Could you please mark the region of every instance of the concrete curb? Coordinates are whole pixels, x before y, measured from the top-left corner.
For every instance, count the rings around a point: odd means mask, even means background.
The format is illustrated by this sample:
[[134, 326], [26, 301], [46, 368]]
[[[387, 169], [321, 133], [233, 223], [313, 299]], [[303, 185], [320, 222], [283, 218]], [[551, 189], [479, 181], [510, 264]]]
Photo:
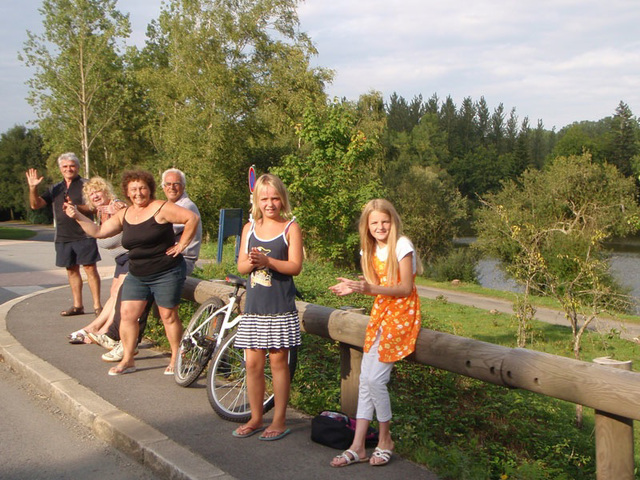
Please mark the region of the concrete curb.
[[42, 393], [51, 398], [59, 408], [82, 424], [90, 428], [97, 437], [135, 459], [162, 477], [174, 480], [233, 480], [234, 478], [216, 466], [175, 442], [151, 426], [120, 410], [66, 374], [25, 349], [6, 329], [6, 318], [10, 310], [17, 304], [31, 297], [67, 286], [60, 286], [40, 291], [12, 300], [0, 305], [0, 356], [7, 364], [35, 386]]

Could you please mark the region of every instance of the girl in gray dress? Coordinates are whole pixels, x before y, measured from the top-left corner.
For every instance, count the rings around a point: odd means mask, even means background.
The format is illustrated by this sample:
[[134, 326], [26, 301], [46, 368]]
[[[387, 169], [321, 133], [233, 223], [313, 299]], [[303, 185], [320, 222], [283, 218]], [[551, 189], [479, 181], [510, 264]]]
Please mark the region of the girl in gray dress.
[[[291, 431], [286, 427], [286, 408], [289, 396], [290, 382], [288, 363], [288, 350], [300, 344], [300, 328], [295, 302], [295, 287], [292, 278], [301, 272], [303, 255], [301, 230], [291, 215], [287, 191], [280, 178], [266, 173], [257, 180], [254, 191], [253, 219], [243, 229], [238, 265], [240, 274], [248, 274], [246, 305], [235, 342], [236, 347], [245, 349], [248, 391], [252, 418], [233, 432], [234, 436], [242, 438], [264, 431], [259, 439], [269, 441], [281, 439]], [[275, 400], [273, 420], [266, 430], [263, 424], [263, 401], [265, 386], [264, 369], [268, 350], [271, 367]]]

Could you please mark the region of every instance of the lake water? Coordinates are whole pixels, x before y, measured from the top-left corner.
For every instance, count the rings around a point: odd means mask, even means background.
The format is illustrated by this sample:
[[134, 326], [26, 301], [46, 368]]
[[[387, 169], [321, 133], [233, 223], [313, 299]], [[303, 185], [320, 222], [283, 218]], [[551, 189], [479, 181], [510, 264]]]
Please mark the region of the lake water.
[[[613, 276], [623, 287], [627, 288], [638, 304], [640, 304], [640, 239], [633, 238], [610, 243], [606, 246], [611, 250], [610, 257], [611, 272]], [[492, 289], [517, 292], [523, 289], [501, 269], [497, 260], [493, 259], [481, 259], [478, 264], [478, 280], [481, 286]], [[460, 239], [457, 243], [468, 244], [473, 243], [473, 238]]]

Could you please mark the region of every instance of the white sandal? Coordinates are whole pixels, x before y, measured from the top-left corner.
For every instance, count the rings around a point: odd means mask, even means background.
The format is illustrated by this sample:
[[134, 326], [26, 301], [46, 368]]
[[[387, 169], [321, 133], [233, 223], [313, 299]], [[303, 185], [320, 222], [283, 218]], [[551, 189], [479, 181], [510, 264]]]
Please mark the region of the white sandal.
[[371, 462], [369, 463], [373, 466], [382, 466], [388, 464], [392, 456], [392, 450], [381, 449], [378, 447], [376, 447], [372, 455], [372, 459], [375, 458], [383, 460], [375, 463]]
[[88, 338], [87, 333], [84, 329], [80, 329], [80, 330], [73, 332], [72, 333], [68, 335], [69, 343], [76, 344], [90, 343], [90, 339], [88, 342], [87, 340]]
[[333, 467], [345, 467], [354, 464], [367, 462], [369, 460], [368, 457], [360, 458], [358, 454], [354, 451], [350, 449], [346, 449], [343, 453], [334, 457], [334, 459], [344, 459], [346, 463], [343, 463], [338, 465], [330, 464]]

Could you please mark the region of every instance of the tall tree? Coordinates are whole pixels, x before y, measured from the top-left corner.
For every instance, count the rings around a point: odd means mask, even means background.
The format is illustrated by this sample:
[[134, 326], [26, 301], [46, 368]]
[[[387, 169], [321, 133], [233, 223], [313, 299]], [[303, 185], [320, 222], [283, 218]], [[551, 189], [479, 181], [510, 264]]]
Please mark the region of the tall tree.
[[457, 152], [459, 152], [459, 143], [457, 135], [456, 137], [457, 115], [457, 108], [451, 96], [447, 96], [441, 107], [439, 116], [441, 129], [446, 133], [448, 145], [447, 146], [448, 150], [452, 157], [455, 157]]
[[478, 128], [476, 114], [476, 106], [470, 97], [465, 97], [461, 105], [458, 120], [457, 134], [460, 138], [460, 152], [455, 152], [455, 154], [462, 154], [474, 148], [480, 144], [478, 136]]
[[389, 130], [395, 132], [409, 132], [413, 126], [410, 123], [409, 107], [405, 99], [394, 92], [390, 97], [386, 108], [387, 112], [387, 122]]
[[389, 198], [393, 202], [403, 221], [404, 230], [414, 243], [422, 259], [426, 262], [431, 262], [436, 256], [446, 254], [453, 246], [453, 239], [459, 232], [460, 224], [467, 216], [467, 201], [453, 184], [453, 180], [447, 172], [435, 166], [424, 167], [416, 164], [410, 166], [400, 160], [390, 167], [383, 179]]
[[606, 154], [607, 160], [618, 168], [624, 175], [628, 176], [632, 174], [632, 161], [633, 157], [640, 153], [640, 126], [637, 120], [633, 116], [632, 112], [628, 105], [621, 101], [616, 109], [616, 113], [613, 117], [606, 147]]
[[22, 59], [36, 70], [33, 78], [29, 81], [30, 91], [28, 99], [38, 113], [40, 129], [48, 149], [54, 153], [79, 148], [84, 162], [86, 176], [90, 176], [90, 151], [95, 142], [114, 122], [122, 105], [123, 91], [123, 65], [119, 51], [121, 44], [130, 34], [129, 18], [116, 10], [116, 0], [44, 0], [39, 11], [43, 17], [44, 33], [39, 35], [29, 32]]
[[598, 140], [599, 134], [595, 133], [587, 122], [576, 122], [562, 129], [554, 146], [552, 153], [554, 157], [559, 156], [564, 156], [579, 155], [585, 152], [589, 152], [594, 160], [600, 162], [602, 157], [601, 153], [603, 144]]
[[[552, 297], [560, 304], [571, 327], [573, 356], [579, 360], [582, 337], [589, 325], [605, 312], [613, 314], [631, 303], [620, 291], [611, 278], [608, 261], [604, 253], [604, 241], [613, 236], [624, 236], [637, 231], [640, 211], [636, 202], [636, 191], [634, 179], [624, 177], [612, 164], [595, 164], [587, 153], [578, 156], [558, 157], [545, 171], [529, 170], [523, 175], [521, 183], [509, 182], [501, 192], [486, 197], [483, 208], [478, 215], [478, 247], [500, 259], [516, 280], [524, 284], [526, 293], [533, 291]], [[518, 312], [531, 311], [522, 303], [527, 301], [526, 295], [516, 307]], [[577, 426], [582, 426], [582, 408], [576, 405]], [[529, 315], [520, 315], [521, 322], [527, 322]]]
[[483, 145], [485, 145], [487, 138], [489, 134], [490, 124], [490, 112], [484, 97], [481, 97], [477, 104], [476, 111], [477, 109], [478, 123], [478, 135]]
[[513, 152], [514, 166], [513, 175], [517, 177], [529, 167], [531, 166], [531, 156], [530, 152], [531, 148], [530, 144], [531, 140], [531, 130], [529, 126], [529, 122], [528, 117], [525, 117], [522, 122], [519, 132], [517, 136]]
[[324, 82], [330, 78], [329, 72], [310, 67], [311, 58], [316, 52], [308, 37], [299, 31], [295, 0], [171, 0], [165, 3], [159, 18], [151, 27], [149, 40], [141, 54], [142, 67], [138, 79], [148, 93], [151, 123], [145, 133], [158, 151], [160, 159], [155, 166], [158, 170], [170, 166], [181, 168], [189, 177], [189, 191], [209, 226], [214, 223], [219, 209], [246, 205], [246, 170], [254, 162], [261, 172], [279, 162], [281, 157], [293, 151], [295, 144], [294, 125], [301, 123], [304, 108], [309, 105], [325, 105]]
[[504, 147], [505, 127], [504, 122], [505, 118], [504, 109], [504, 105], [500, 103], [490, 118], [490, 131], [489, 136], [498, 154], [504, 153], [505, 149]]
[[512, 107], [509, 117], [506, 122], [505, 139], [505, 151], [510, 153], [514, 151], [516, 146], [516, 142], [518, 137], [518, 117], [516, 113], [516, 109]]
[[575, 358], [580, 358], [580, 341], [590, 322], [607, 310], [612, 311], [626, 303], [611, 280], [607, 258], [604, 254], [604, 241], [614, 236], [624, 236], [637, 231], [640, 211], [636, 201], [635, 180], [624, 177], [612, 164], [595, 164], [587, 153], [578, 156], [557, 157], [546, 170], [527, 170], [519, 183], [507, 182], [502, 191], [484, 198], [484, 208], [479, 213], [477, 245], [486, 252], [498, 257], [517, 281], [527, 283], [534, 291], [555, 298], [561, 305], [571, 325], [573, 337], [572, 345]]
[[364, 204], [371, 199], [385, 195], [375, 167], [372, 162], [380, 148], [376, 133], [361, 130], [362, 123], [355, 105], [348, 102], [333, 102], [321, 111], [310, 107], [299, 130], [300, 146], [298, 152], [285, 158], [281, 166], [273, 170], [289, 187], [291, 195], [295, 202], [294, 211], [305, 234], [305, 243], [313, 253], [339, 264], [356, 264], [358, 244], [357, 219]]
[[541, 119], [539, 119], [531, 137], [531, 161], [534, 167], [538, 169], [542, 169], [546, 155], [549, 153], [548, 148], [547, 136], [544, 129], [544, 125]]

